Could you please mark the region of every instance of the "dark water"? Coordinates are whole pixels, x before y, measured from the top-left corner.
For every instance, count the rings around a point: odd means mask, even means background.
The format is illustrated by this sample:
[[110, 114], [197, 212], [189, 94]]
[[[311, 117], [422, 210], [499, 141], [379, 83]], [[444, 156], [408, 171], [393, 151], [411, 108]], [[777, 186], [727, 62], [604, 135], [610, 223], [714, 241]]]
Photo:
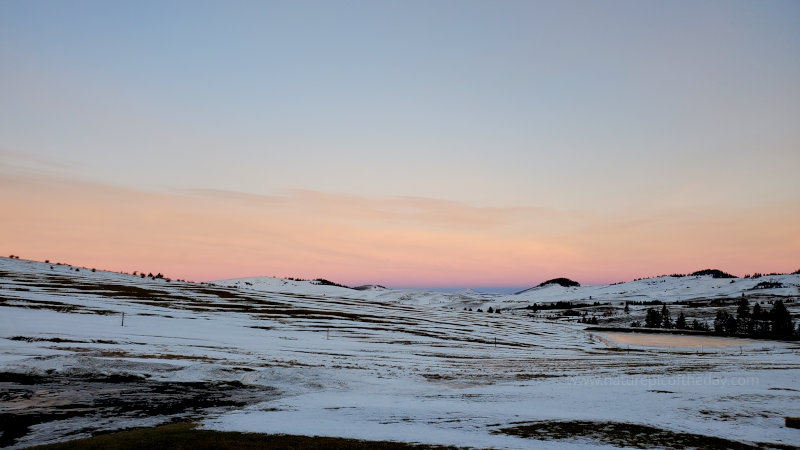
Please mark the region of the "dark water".
[[178, 419], [189, 420], [210, 413], [277, 398], [277, 390], [268, 387], [244, 385], [238, 382], [175, 382], [153, 381], [137, 376], [119, 376], [79, 377], [58, 375], [46, 376], [0, 373], [0, 447], [35, 445], [78, 438], [122, 429], [149, 426]]

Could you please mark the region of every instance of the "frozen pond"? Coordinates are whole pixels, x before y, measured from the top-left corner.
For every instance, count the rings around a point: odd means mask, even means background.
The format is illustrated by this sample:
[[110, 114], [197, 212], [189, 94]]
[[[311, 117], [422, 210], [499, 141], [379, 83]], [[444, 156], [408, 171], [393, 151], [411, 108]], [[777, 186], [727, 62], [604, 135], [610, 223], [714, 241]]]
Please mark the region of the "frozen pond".
[[688, 335], [643, 333], [631, 332], [603, 332], [596, 334], [606, 339], [611, 343], [619, 345], [626, 345], [652, 347], [672, 348], [676, 347], [683, 348], [721, 349], [756, 345], [760, 344], [764, 345], [765, 341], [760, 341], [749, 339], [711, 336], [703, 335]]

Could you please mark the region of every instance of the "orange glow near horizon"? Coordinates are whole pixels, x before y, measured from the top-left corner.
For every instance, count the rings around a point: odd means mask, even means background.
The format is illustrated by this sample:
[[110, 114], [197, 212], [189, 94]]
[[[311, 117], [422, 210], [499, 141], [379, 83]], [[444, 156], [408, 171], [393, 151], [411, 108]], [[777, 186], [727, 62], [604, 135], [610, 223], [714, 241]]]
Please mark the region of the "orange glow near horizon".
[[248, 276], [322, 277], [347, 285], [374, 283], [394, 287], [525, 287], [558, 276], [593, 285], [714, 267], [735, 274], [796, 271], [800, 265], [800, 66], [800, 2], [467, 2], [361, 2], [357, 3], [243, 2], [232, 8], [221, 2], [193, 2], [166, 8], [158, 2], [91, 2], [91, 8], [76, 8], [68, 2], [0, 1], [0, 252], [120, 271], [146, 270], [198, 281]]
[[797, 270], [800, 239], [791, 225], [798, 219], [791, 210], [766, 206], [756, 210], [730, 210], [711, 216], [700, 211], [673, 211], [661, 217], [603, 216], [588, 212], [566, 212], [537, 208], [479, 208], [460, 203], [420, 198], [372, 198], [307, 191], [293, 191], [284, 196], [261, 196], [220, 191], [150, 192], [41, 176], [5, 174], [0, 181], [4, 215], [0, 245], [6, 251], [29, 259], [58, 261], [106, 270], [160, 272], [172, 277], [201, 281], [250, 276], [322, 277], [350, 285], [373, 283], [394, 287], [413, 286], [528, 286], [553, 277], [566, 276], [588, 285], [714, 267], [740, 275], [755, 272], [781, 272]]

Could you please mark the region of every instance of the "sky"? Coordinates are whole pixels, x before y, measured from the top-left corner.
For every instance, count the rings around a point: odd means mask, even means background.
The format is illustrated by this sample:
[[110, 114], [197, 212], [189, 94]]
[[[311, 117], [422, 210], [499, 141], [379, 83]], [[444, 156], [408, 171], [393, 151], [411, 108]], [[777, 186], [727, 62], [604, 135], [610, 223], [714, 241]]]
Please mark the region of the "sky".
[[800, 266], [800, 2], [794, 1], [327, 1], [0, 1], [0, 252], [119, 271], [145, 270], [198, 281], [250, 276], [324, 277], [341, 283], [423, 287], [528, 286], [563, 275], [589, 285], [715, 267], [737, 274], [794, 271]]

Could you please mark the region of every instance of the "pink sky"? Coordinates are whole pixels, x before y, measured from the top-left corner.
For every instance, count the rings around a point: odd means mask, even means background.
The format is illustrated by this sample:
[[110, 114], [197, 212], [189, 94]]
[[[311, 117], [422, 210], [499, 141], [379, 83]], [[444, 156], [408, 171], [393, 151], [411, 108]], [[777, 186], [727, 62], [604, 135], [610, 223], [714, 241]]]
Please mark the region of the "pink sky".
[[528, 286], [561, 275], [586, 283], [611, 282], [714, 267], [737, 274], [793, 271], [800, 267], [800, 1], [667, 1], [432, 1], [184, 2], [89, 2], [77, 8], [71, 1], [0, 1], [0, 249], [6, 253], [123, 271], [146, 270], [194, 280], [261, 275], [327, 278], [345, 284], [376, 283], [392, 286]]
[[657, 214], [608, 214], [535, 208], [477, 207], [458, 202], [410, 197], [369, 197], [294, 190], [278, 197], [205, 190], [170, 192], [150, 192], [41, 175], [3, 174], [0, 195], [5, 212], [0, 237], [0, 248], [25, 258], [63, 262], [118, 271], [161, 272], [172, 277], [200, 281], [248, 276], [324, 277], [347, 285], [373, 283], [393, 286], [527, 286], [561, 275], [589, 284], [623, 281], [645, 276], [718, 268], [737, 274], [797, 270], [800, 247], [797, 211], [774, 205], [709, 212], [690, 208]]

